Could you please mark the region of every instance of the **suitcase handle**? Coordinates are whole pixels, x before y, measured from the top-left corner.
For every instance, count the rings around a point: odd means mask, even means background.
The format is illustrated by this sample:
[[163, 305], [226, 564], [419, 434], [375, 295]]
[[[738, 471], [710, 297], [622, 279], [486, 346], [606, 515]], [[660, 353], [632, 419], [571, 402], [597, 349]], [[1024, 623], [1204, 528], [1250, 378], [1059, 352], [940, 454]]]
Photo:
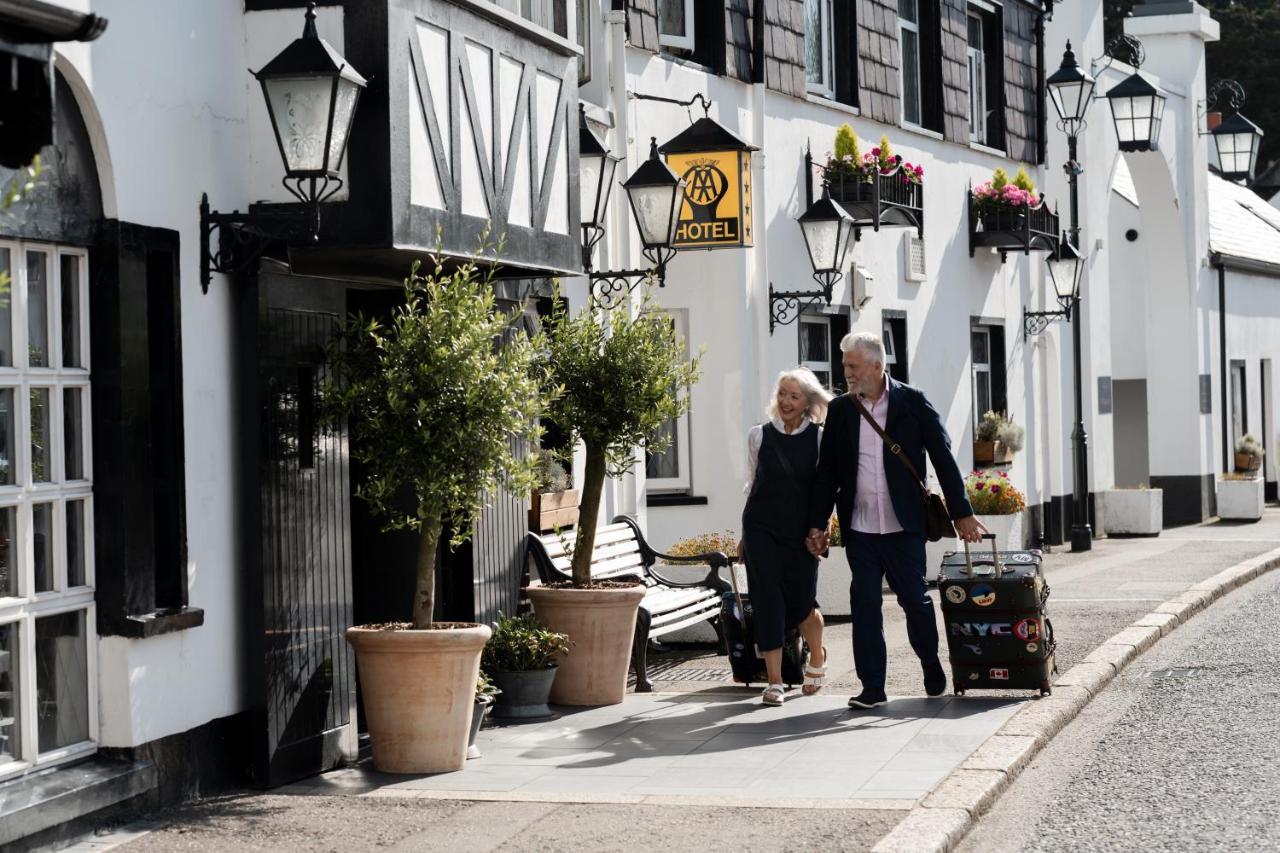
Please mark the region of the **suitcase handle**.
[[989, 571], [982, 571], [983, 567], [975, 569], [968, 540], [962, 540], [964, 548], [967, 575], [976, 576], [984, 576], [989, 575], [994, 576], [998, 574], [1013, 571], [1013, 569], [1002, 565], [997, 547], [997, 535], [990, 533], [985, 533], [980, 535], [983, 540], [990, 540], [992, 547], [992, 564]]

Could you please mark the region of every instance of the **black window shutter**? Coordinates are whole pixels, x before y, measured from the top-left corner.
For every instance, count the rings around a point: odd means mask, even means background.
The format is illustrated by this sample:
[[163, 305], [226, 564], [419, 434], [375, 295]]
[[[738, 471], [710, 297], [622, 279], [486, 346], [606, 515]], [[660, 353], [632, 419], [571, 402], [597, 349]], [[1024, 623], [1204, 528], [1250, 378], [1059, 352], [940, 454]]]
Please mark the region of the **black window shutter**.
[[990, 324], [987, 328], [989, 335], [989, 359], [991, 374], [992, 396], [991, 404], [994, 411], [1008, 413], [1006, 352], [1004, 342], [1004, 327]]
[[179, 258], [179, 235], [171, 230], [107, 220], [102, 226], [100, 243], [91, 251], [92, 371], [95, 516], [95, 544], [99, 633], [106, 635], [142, 636], [156, 631], [149, 615], [183, 610], [187, 602], [187, 546], [186, 542]]
[[724, 3], [703, 2], [695, 4], [694, 17], [694, 43], [693, 60], [708, 67], [717, 75], [723, 75], [726, 70], [727, 42], [728, 40], [726, 7]]
[[942, 36], [940, 0], [921, 0], [919, 6], [921, 49], [921, 108], [923, 126], [940, 133], [944, 131], [944, 116], [942, 66]]
[[855, 107], [859, 107], [858, 53], [857, 34], [856, 0], [837, 0], [834, 6], [833, 36], [834, 40], [835, 88], [836, 99], [842, 103]]
[[1006, 125], [1006, 99], [1004, 81], [1004, 28], [1002, 7], [998, 6], [993, 14], [984, 14], [982, 18], [984, 31], [985, 81], [987, 96], [987, 108], [986, 145], [1007, 152]]

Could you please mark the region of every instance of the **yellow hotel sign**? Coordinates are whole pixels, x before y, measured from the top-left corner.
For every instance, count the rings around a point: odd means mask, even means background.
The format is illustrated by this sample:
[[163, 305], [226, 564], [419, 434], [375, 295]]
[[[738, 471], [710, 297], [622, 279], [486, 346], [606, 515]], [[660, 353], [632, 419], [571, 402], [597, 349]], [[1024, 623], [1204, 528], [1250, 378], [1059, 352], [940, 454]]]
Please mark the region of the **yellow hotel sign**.
[[686, 131], [660, 148], [666, 156], [667, 165], [686, 181], [685, 198], [680, 211], [674, 244], [679, 249], [703, 248], [708, 249], [745, 247], [753, 244], [751, 208], [751, 152], [753, 148], [710, 119], [702, 118]]

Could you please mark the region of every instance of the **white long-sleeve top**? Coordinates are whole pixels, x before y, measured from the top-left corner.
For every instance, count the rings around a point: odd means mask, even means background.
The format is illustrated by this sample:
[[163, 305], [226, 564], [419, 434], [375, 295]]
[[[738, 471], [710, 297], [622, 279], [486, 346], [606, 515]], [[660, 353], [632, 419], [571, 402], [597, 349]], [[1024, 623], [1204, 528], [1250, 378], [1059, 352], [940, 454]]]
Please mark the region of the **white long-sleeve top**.
[[[748, 475], [743, 494], [749, 494], [753, 484], [758, 463], [759, 452], [763, 442], [763, 425], [757, 425], [752, 427], [748, 434], [747, 441], [747, 471]], [[799, 425], [792, 434], [787, 432], [782, 420], [775, 416], [771, 422], [777, 430], [785, 435], [797, 435], [802, 433], [812, 425], [818, 430], [818, 446], [820, 451], [822, 438], [822, 427], [815, 425], [806, 417], [802, 417]]]

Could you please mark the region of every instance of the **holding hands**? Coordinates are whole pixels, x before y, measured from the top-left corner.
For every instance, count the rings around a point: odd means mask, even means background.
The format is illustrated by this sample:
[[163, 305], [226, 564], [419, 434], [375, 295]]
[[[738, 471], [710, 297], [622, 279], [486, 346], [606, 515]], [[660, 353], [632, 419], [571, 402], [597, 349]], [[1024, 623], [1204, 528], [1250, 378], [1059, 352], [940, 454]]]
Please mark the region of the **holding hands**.
[[828, 550], [830, 536], [827, 531], [811, 528], [808, 532], [805, 541], [806, 547], [810, 554], [815, 557], [819, 557]]

